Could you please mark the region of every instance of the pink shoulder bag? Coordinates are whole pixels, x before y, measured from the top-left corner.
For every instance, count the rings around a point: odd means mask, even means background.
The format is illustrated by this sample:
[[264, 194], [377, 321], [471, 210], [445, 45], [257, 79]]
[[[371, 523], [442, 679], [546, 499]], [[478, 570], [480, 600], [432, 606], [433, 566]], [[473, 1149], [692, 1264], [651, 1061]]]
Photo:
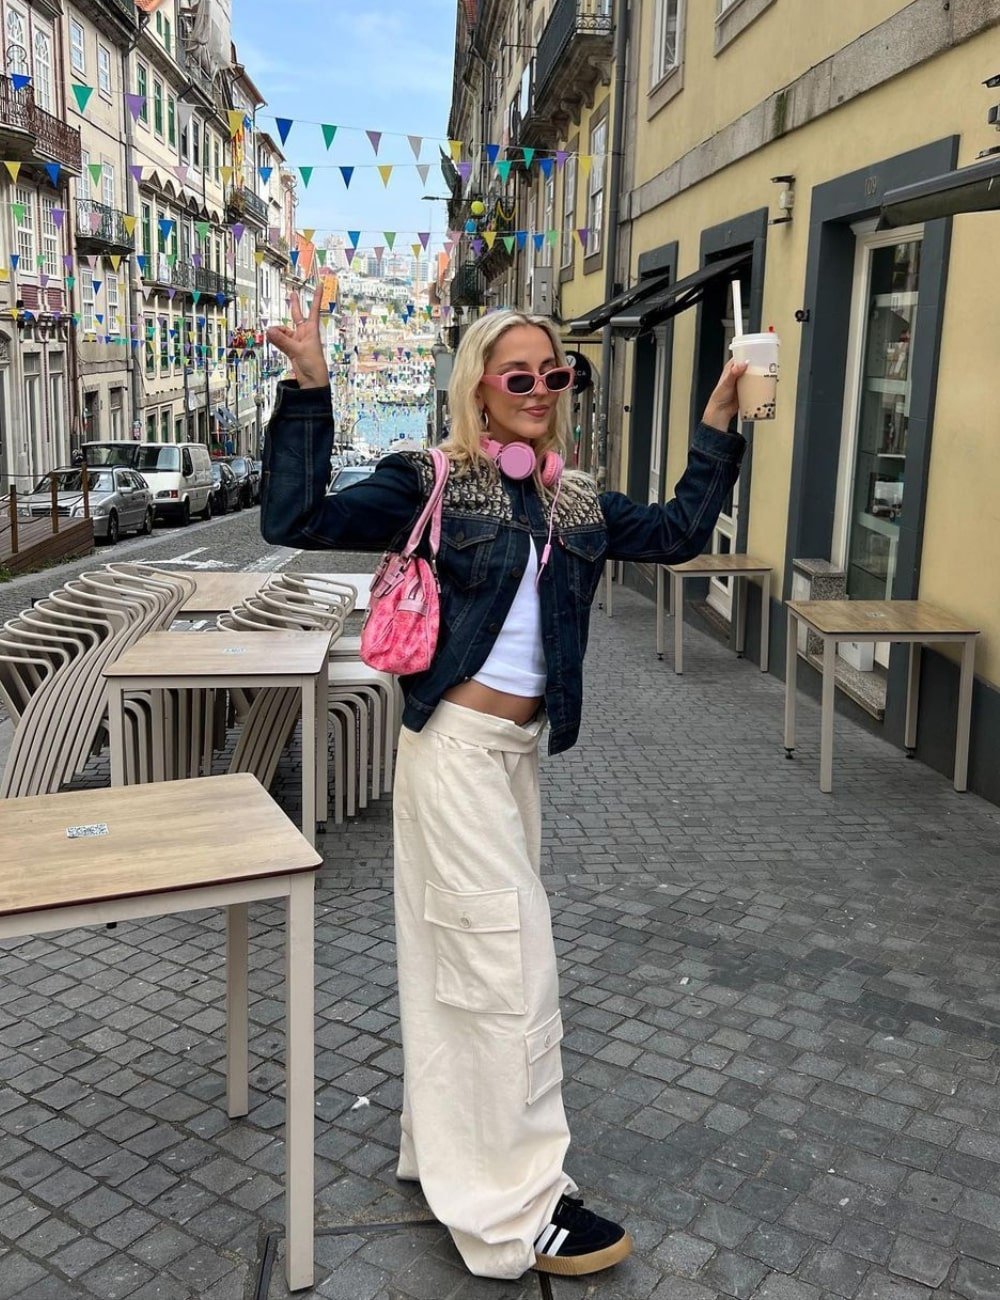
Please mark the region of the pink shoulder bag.
[[[403, 550], [385, 553], [371, 583], [370, 605], [362, 630], [360, 656], [363, 662], [374, 669], [398, 675], [409, 675], [427, 671], [433, 659], [438, 639], [440, 616], [436, 559], [440, 545], [443, 496], [449, 472], [449, 461], [445, 453], [435, 448], [430, 451], [435, 473], [434, 486]], [[430, 524], [430, 563], [414, 555]]]

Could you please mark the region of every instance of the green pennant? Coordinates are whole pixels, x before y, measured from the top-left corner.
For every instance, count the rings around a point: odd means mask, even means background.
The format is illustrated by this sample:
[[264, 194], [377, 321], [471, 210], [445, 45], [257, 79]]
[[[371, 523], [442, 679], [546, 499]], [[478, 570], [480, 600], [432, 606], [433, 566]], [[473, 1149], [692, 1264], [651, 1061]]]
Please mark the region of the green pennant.
[[387, 245], [390, 251], [392, 252], [396, 236], [396, 232], [390, 231], [384, 231], [383, 233]]
[[317, 249], [316, 255], [318, 264], [321, 266], [326, 266], [327, 249]]
[[523, 159], [523, 163], [526, 170], [530, 169], [536, 150], [532, 147], [522, 147]]
[[304, 187], [307, 188], [310, 182], [312, 174], [314, 169], [313, 166], [300, 166], [298, 169], [300, 173]]
[[102, 182], [104, 167], [103, 163], [94, 163], [88, 164], [88, 170], [94, 186], [99, 186]]
[[19, 225], [23, 224], [26, 213], [26, 205], [16, 202], [10, 204], [11, 210], [15, 220], [15, 224]]
[[68, 290], [72, 291], [75, 286], [76, 280], [75, 276], [70, 275], [65, 278], [64, 282]]
[[327, 150], [329, 150], [332, 144], [338, 129], [336, 125], [323, 124], [321, 128], [325, 144]]
[[195, 223], [195, 227], [199, 241], [204, 242], [208, 236], [210, 228], [210, 223], [207, 221], [199, 221]]
[[178, 253], [170, 253], [166, 255], [167, 265], [172, 268], [176, 265], [178, 257]]
[[[201, 292], [195, 289], [192, 293], [193, 304], [196, 305], [200, 302]], [[200, 346], [199, 349], [200, 352]]]
[[552, 229], [546, 232], [546, 238], [550, 246], [554, 247], [558, 244], [559, 233], [557, 229]]
[[496, 170], [501, 179], [502, 183], [506, 184], [509, 178], [512, 163], [509, 159], [496, 162]]
[[71, 86], [80, 114], [84, 112], [88, 102], [93, 92], [93, 88], [82, 84], [73, 83]]
[[45, 266], [46, 259], [44, 253], [39, 253], [36, 258], [36, 266], [40, 268]]
[[515, 240], [514, 235], [502, 236], [502, 241], [508, 254], [512, 254]]

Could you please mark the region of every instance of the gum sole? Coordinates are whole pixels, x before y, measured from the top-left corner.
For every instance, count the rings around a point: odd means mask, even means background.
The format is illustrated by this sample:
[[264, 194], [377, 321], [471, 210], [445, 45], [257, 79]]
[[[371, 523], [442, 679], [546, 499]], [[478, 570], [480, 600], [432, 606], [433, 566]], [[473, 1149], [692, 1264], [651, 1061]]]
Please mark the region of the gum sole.
[[536, 1255], [535, 1271], [562, 1276], [581, 1276], [601, 1271], [618, 1263], [630, 1255], [634, 1244], [629, 1234], [625, 1233], [619, 1241], [603, 1250], [582, 1256], [552, 1256]]

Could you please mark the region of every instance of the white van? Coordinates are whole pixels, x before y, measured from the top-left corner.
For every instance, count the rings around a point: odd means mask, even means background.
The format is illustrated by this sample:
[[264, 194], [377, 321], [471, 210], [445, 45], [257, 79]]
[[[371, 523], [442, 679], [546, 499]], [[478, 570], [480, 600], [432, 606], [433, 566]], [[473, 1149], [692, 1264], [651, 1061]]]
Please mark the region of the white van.
[[88, 465], [124, 465], [138, 471], [147, 482], [153, 494], [155, 515], [187, 524], [193, 514], [205, 519], [211, 518], [211, 495], [213, 484], [210, 459], [207, 447], [199, 443], [166, 444], [122, 441], [84, 443], [82, 449]]

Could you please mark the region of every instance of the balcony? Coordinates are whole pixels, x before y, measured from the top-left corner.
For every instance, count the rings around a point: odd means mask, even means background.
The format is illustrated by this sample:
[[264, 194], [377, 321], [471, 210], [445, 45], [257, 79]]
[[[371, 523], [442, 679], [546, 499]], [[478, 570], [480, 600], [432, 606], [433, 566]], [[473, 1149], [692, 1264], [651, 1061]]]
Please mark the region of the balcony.
[[458, 267], [451, 283], [450, 300], [452, 306], [478, 307], [485, 305], [486, 285], [484, 276], [478, 265], [473, 262], [462, 262]]
[[117, 43], [123, 43], [134, 38], [138, 25], [138, 11], [135, 0], [77, 0], [77, 8], [94, 22], [101, 32]]
[[216, 298], [219, 293], [223, 294], [227, 302], [232, 300], [235, 296], [235, 285], [233, 280], [228, 279], [218, 272], [202, 267], [193, 267], [193, 288], [205, 296]]
[[528, 107], [521, 124], [519, 144], [552, 146], [566, 133], [571, 122], [578, 119], [581, 108], [590, 102], [597, 85], [610, 83], [614, 41], [613, 0], [557, 0], [540, 39], [536, 55]]
[[268, 205], [246, 186], [235, 187], [227, 199], [227, 218], [232, 221], [248, 221], [264, 229], [268, 224]]
[[78, 199], [76, 203], [77, 213], [76, 244], [81, 252], [105, 253], [125, 255], [134, 251], [134, 232], [131, 236], [126, 232], [123, 212], [92, 200]]
[[78, 175], [81, 170], [81, 143], [79, 130], [71, 127], [35, 104], [33, 87], [29, 86], [17, 91], [8, 76], [0, 76], [0, 150], [5, 159], [40, 165], [55, 162], [68, 171]]

